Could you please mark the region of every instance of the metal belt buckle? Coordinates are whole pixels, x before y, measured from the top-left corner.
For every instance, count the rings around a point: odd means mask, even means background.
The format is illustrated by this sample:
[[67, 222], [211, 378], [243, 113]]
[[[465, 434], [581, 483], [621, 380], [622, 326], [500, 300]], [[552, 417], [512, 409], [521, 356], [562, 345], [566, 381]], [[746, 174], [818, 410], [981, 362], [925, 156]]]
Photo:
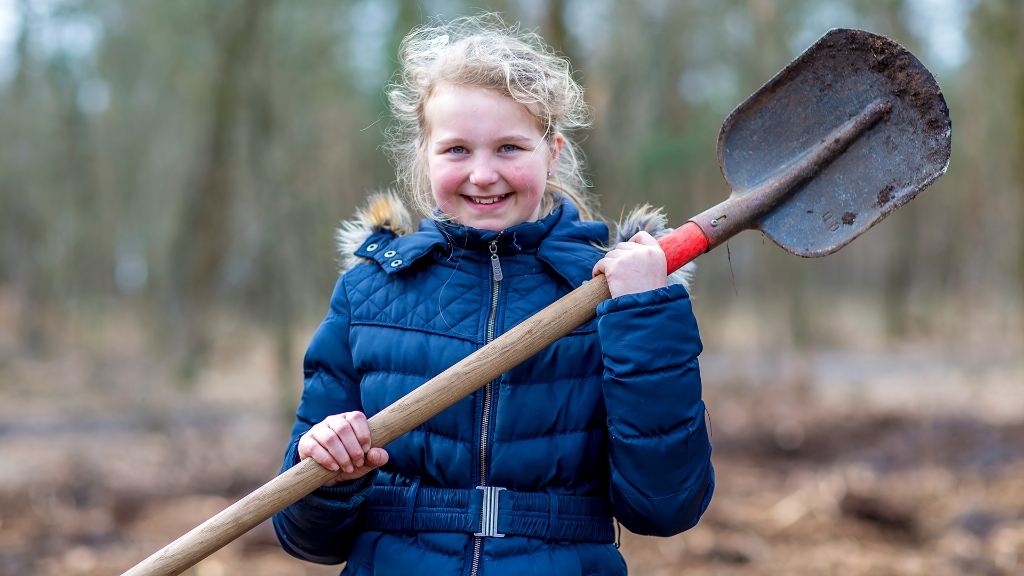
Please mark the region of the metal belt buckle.
[[473, 535], [480, 537], [504, 537], [505, 535], [498, 532], [498, 514], [499, 492], [507, 489], [501, 487], [483, 486], [479, 486], [475, 489], [483, 491], [480, 524], [480, 531]]

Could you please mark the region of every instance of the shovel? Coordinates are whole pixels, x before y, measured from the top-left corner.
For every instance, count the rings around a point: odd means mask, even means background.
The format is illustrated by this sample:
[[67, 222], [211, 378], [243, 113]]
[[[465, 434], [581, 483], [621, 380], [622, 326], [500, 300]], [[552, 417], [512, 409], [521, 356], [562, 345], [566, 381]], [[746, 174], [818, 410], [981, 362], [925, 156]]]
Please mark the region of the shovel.
[[[908, 51], [890, 39], [859, 30], [832, 29], [738, 107], [724, 122], [718, 141], [719, 165], [732, 190], [729, 199], [702, 213], [660, 240], [671, 272], [742, 231], [757, 228], [785, 250], [808, 258], [836, 252], [944, 174], [950, 156], [951, 126], [946, 103], [931, 73]], [[611, 297], [604, 277], [599, 275], [368, 419], [373, 447], [383, 447], [595, 317], [597, 304]], [[177, 575], [337, 475], [308, 458], [130, 569], [125, 575]]]

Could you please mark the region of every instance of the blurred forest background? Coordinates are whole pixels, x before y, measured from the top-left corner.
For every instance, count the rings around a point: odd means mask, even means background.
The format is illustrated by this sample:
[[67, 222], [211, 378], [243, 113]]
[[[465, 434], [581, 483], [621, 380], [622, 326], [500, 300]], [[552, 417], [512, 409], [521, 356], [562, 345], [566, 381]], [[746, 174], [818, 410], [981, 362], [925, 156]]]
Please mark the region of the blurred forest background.
[[[326, 307], [338, 270], [332, 233], [370, 191], [390, 186], [395, 174], [380, 148], [389, 119], [381, 89], [395, 71], [396, 46], [406, 31], [427, 19], [493, 10], [537, 32], [572, 61], [594, 111], [594, 128], [581, 136], [602, 211], [611, 220], [638, 202], [662, 205], [676, 225], [729, 195], [714, 154], [717, 132], [729, 111], [831, 27], [855, 27], [886, 35], [908, 47], [936, 74], [953, 116], [953, 153], [948, 173], [918, 198], [833, 257], [801, 260], [751, 232], [701, 259], [694, 299], [707, 350], [704, 364], [719, 457], [758, 478], [779, 477], [750, 510], [773, 510], [773, 530], [734, 526], [676, 548], [641, 544], [624, 550], [637, 573], [675, 573], [679, 566], [703, 566], [707, 573], [779, 573], [778, 531], [815, 519], [832, 526], [830, 512], [881, 526], [874, 540], [853, 528], [821, 573], [873, 543], [896, 551], [872, 564], [887, 573], [945, 573], [928, 561], [935, 546], [952, 549], [949, 573], [1018, 573], [1024, 553], [1024, 502], [987, 500], [1004, 479], [1024, 459], [1021, 434], [1024, 255], [1024, 2], [1017, 0], [496, 0], [484, 5], [456, 0], [216, 1], [0, 0], [0, 573], [99, 573], [129, 566], [235, 496], [273, 474], [301, 386], [300, 354]], [[909, 484], [952, 490], [967, 503], [932, 517], [920, 498], [881, 504], [850, 487], [870, 475], [875, 486], [923, 450], [929, 454]], [[157, 522], [150, 502], [163, 502], [168, 510], [202, 509], [179, 523]], [[960, 482], [963, 469], [996, 471], [965, 493]], [[882, 464], [856, 451], [874, 441], [893, 448]], [[860, 439], [814, 453], [814, 427], [823, 438]], [[205, 576], [230, 573], [241, 552], [206, 568]], [[271, 555], [272, 536], [262, 535], [242, 549]], [[784, 569], [796, 574], [820, 543], [783, 556], [805, 560]], [[966, 460], [941, 455], [948, 430]], [[910, 436], [879, 437], [880, 418]], [[165, 498], [205, 494], [192, 509]], [[980, 530], [960, 525], [992, 507]], [[142, 463], [128, 457], [138, 445]]]

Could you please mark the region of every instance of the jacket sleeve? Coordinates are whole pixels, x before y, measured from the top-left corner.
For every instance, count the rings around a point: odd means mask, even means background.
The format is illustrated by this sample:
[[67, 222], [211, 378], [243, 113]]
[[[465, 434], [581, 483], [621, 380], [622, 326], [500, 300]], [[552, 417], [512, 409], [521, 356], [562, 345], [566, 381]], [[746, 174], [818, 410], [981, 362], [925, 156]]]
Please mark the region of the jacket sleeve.
[[647, 535], [670, 536], [693, 527], [709, 504], [714, 489], [714, 474], [710, 459], [711, 447], [705, 423], [705, 413], [697, 357], [702, 347], [688, 294], [682, 285], [671, 285], [664, 288], [607, 300], [598, 307], [598, 325], [604, 364], [604, 395], [608, 417], [611, 493], [615, 516], [631, 532]]
[[[328, 314], [315, 333], [304, 357], [304, 389], [281, 472], [298, 463], [297, 443], [300, 436], [329, 415], [362, 409], [359, 387], [359, 378], [354, 369], [349, 342], [350, 314], [343, 276], [336, 285]], [[376, 475], [375, 471], [359, 479], [317, 490], [275, 515], [272, 520], [280, 543], [289, 554], [308, 561], [326, 564], [337, 564], [345, 561], [359, 532], [366, 495]]]

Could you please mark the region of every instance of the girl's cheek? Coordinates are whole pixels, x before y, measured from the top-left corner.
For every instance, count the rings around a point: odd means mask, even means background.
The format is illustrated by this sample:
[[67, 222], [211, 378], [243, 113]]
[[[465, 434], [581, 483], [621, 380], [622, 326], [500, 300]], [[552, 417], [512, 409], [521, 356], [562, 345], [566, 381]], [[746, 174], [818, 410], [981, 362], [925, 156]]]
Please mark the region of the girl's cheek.
[[461, 183], [465, 178], [462, 170], [449, 168], [437, 168], [432, 171], [432, 181], [438, 192], [449, 193], [453, 192]]
[[532, 194], [543, 190], [545, 179], [536, 175], [533, 171], [522, 169], [518, 169], [514, 175], [514, 183], [512, 183], [514, 188]]

